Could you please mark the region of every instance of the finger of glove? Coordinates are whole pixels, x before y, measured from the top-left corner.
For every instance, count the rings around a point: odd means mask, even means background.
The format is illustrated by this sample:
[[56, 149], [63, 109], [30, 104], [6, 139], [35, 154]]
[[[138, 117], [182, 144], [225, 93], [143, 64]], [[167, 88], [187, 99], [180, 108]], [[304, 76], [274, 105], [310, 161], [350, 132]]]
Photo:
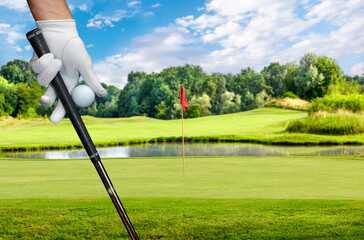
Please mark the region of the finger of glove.
[[40, 85], [44, 86], [48, 86], [49, 84], [53, 79], [56, 75], [60, 69], [62, 65], [62, 62], [58, 59], [53, 59], [46, 67], [42, 72], [41, 71], [37, 77], [37, 81]]
[[52, 106], [56, 99], [56, 94], [52, 86], [48, 86], [48, 87], [45, 92], [40, 98], [39, 102], [40, 102], [42, 106], [47, 107], [48, 107]]
[[[73, 62], [74, 60], [78, 71], [89, 87], [95, 92], [97, 96], [102, 97], [103, 97], [107, 95], [107, 91], [103, 88], [98, 78], [93, 69], [92, 61], [91, 60], [84, 45], [83, 41], [79, 38], [74, 38], [70, 44], [68, 44], [66, 49], [65, 50], [65, 56], [74, 56]], [[77, 51], [76, 53], [74, 52]]]
[[59, 123], [64, 117], [66, 113], [66, 112], [60, 100], [58, 100], [58, 102], [50, 117], [50, 121], [55, 124]]
[[33, 53], [33, 56], [31, 60], [30, 61], [29, 67], [37, 74], [38, 74], [44, 71], [49, 64], [54, 60], [54, 56], [52, 53], [48, 53], [44, 55], [40, 58], [39, 59], [35, 53]]

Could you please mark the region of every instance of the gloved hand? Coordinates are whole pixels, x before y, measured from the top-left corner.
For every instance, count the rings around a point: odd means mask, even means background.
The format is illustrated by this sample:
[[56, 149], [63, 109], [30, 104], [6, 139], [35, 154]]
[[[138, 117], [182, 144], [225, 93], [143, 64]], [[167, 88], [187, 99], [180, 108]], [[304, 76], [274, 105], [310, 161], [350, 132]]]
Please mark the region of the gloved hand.
[[[75, 20], [71, 19], [65, 20], [54, 20], [40, 21], [36, 22], [38, 27], [42, 32], [49, 48], [51, 53], [45, 54], [40, 58], [34, 53], [29, 65], [32, 70], [38, 75], [37, 80], [40, 85], [48, 87], [47, 89], [40, 99], [40, 102], [43, 106], [48, 107], [52, 105], [56, 99], [56, 95], [54, 90], [49, 84], [53, 79], [57, 73], [59, 71], [70, 93], [78, 84], [80, 75], [82, 76], [88, 86], [95, 92], [97, 96], [103, 97], [107, 95], [106, 91], [101, 85], [96, 75], [93, 70], [92, 62], [87, 52], [83, 42], [80, 38], [77, 32]], [[53, 123], [58, 123], [63, 119], [66, 113], [61, 101], [58, 101], [57, 105], [51, 115], [49, 120]]]

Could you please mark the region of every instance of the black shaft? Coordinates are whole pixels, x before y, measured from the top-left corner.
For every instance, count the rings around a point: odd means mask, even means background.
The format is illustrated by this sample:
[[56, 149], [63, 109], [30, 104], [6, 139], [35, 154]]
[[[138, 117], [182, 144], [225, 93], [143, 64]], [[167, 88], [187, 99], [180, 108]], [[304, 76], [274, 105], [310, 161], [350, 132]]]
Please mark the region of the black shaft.
[[[59, 72], [58, 72], [56, 76], [51, 83], [57, 95], [66, 111], [86, 151], [94, 165], [103, 183], [121, 218], [132, 240], [139, 239], [130, 220], [129, 219], [125, 210], [122, 205], [116, 192], [102, 164], [100, 157], [92, 140], [88, 132], [80, 115], [79, 114], [66, 86]], [[50, 53], [50, 51], [42, 34], [40, 29], [35, 29], [27, 33], [27, 37], [33, 48], [38, 57], [40, 57], [45, 54]]]

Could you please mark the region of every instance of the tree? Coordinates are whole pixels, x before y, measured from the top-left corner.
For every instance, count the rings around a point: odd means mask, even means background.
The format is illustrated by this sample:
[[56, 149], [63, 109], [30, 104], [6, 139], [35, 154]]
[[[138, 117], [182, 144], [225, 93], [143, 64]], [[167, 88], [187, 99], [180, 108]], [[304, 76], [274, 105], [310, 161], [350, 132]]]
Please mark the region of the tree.
[[39, 105], [39, 99], [43, 92], [43, 89], [36, 83], [34, 82], [29, 85], [24, 83], [19, 83], [16, 85], [17, 103], [15, 110], [12, 115], [14, 116], [21, 117], [36, 117], [38, 116], [36, 112], [36, 110]]
[[211, 105], [211, 99], [207, 94], [203, 94], [203, 96], [199, 97], [197, 100], [197, 102], [200, 106], [200, 112], [201, 116], [207, 116], [211, 115], [211, 114], [210, 110], [212, 106]]
[[296, 89], [297, 95], [301, 98], [308, 100], [310, 100], [317, 97], [321, 97], [322, 92], [321, 85], [324, 78], [322, 74], [318, 72], [317, 68], [315, 66], [311, 65], [307, 66], [308, 65], [301, 65], [298, 70], [297, 76], [294, 78], [294, 82]]
[[264, 77], [266, 85], [271, 87], [272, 89], [272, 96], [274, 97], [278, 97], [283, 95], [284, 91], [284, 81], [286, 73], [287, 67], [286, 65], [281, 65], [277, 62], [273, 63], [270, 63], [270, 65], [262, 70], [261, 73]]
[[286, 66], [287, 71], [283, 81], [283, 86], [284, 92], [291, 92], [296, 93], [296, 88], [294, 84], [294, 78], [295, 78], [297, 73], [296, 69], [296, 65], [291, 63], [290, 63], [286, 65]]
[[9, 84], [7, 80], [0, 76], [0, 116], [7, 116], [12, 115], [15, 109], [17, 102], [16, 86], [13, 83]]
[[161, 119], [168, 119], [167, 110], [166, 104], [165, 104], [163, 100], [162, 102], [155, 107], [157, 112], [156, 117], [156, 118]]
[[186, 118], [196, 118], [200, 117], [200, 105], [198, 104], [190, 104], [186, 112], [187, 114]]
[[330, 85], [342, 84], [345, 80], [343, 76], [343, 72], [336, 61], [336, 60], [332, 59], [327, 56], [319, 56], [315, 65], [318, 70], [318, 72], [322, 74], [324, 78], [322, 82], [321, 83], [322, 93], [320, 94], [321, 96], [325, 95]]
[[27, 61], [21, 60], [15, 59], [17, 60], [10, 61], [5, 65], [2, 66], [0, 71], [0, 75], [7, 79], [9, 83], [15, 83], [13, 84], [22, 83], [29, 83], [32, 81], [36, 81], [36, 76], [29, 67], [29, 65]]
[[265, 91], [264, 89], [262, 92], [261, 90], [261, 92], [257, 94], [256, 99], [256, 104], [258, 108], [262, 107], [264, 106], [266, 102], [270, 100], [271, 96], [268, 95]]
[[263, 75], [255, 73], [254, 70], [248, 67], [249, 68], [243, 69], [242, 69], [240, 74], [236, 75], [231, 81], [230, 86], [231, 90], [236, 94], [243, 95], [249, 91], [251, 93], [255, 96], [257, 94], [263, 90], [265, 90], [270, 93], [271, 93], [272, 89], [271, 87], [266, 85]]
[[[346, 80], [343, 77], [343, 73], [336, 61], [326, 56], [317, 56], [311, 53], [308, 53], [301, 58], [299, 66], [297, 70], [297, 74], [294, 79], [295, 88], [296, 88], [294, 92], [299, 96], [308, 100], [316, 97], [320, 97], [324, 96], [327, 92], [330, 85], [342, 84], [342, 82]], [[317, 73], [317, 76], [313, 76]]]
[[235, 93], [226, 91], [225, 93], [221, 95], [220, 102], [220, 114], [225, 114], [237, 112], [239, 111], [241, 102], [241, 96], [239, 95], [235, 95]]
[[256, 102], [254, 95], [247, 91], [241, 98], [241, 105], [240, 109], [243, 111], [245, 111], [253, 109], [257, 107]]

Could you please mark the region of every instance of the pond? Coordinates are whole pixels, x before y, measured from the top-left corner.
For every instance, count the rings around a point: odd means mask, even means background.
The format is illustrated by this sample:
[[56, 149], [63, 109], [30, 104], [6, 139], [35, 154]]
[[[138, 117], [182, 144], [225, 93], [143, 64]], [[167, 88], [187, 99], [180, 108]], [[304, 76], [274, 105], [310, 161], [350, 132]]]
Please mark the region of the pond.
[[[364, 155], [364, 146], [279, 146], [252, 144], [239, 143], [185, 143], [185, 155], [188, 156], [341, 156], [341, 154], [348, 155]], [[174, 156], [182, 156], [182, 143], [165, 143], [163, 144], [151, 144], [128, 146], [123, 146], [103, 148], [98, 148], [98, 152], [102, 158], [115, 158], [138, 157], [151, 157]], [[47, 151], [35, 152], [3, 153], [1, 157], [16, 158], [43, 159], [76, 159], [89, 158], [84, 149], [77, 149], [75, 150]]]

